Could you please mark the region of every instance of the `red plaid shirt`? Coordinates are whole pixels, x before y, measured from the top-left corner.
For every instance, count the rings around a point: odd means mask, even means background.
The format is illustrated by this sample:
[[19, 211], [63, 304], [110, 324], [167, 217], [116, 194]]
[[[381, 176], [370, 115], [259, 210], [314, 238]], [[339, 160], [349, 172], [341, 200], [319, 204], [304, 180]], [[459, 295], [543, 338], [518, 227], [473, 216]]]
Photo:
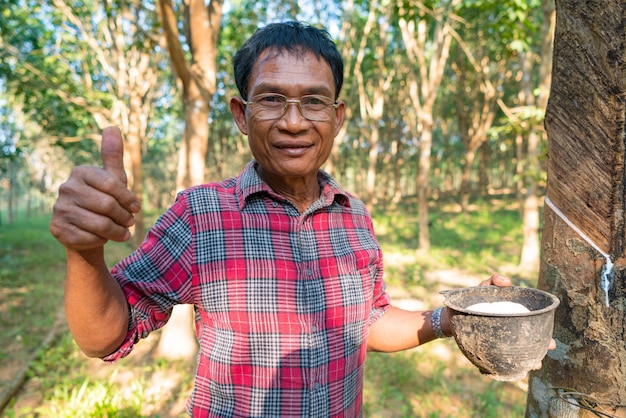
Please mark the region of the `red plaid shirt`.
[[174, 304], [194, 304], [200, 350], [194, 389], [188, 402], [188, 412], [195, 417], [352, 417], [361, 415], [364, 358], [369, 326], [385, 312], [389, 304], [383, 281], [381, 252], [373, 231], [372, 222], [362, 202], [342, 191], [330, 176], [320, 171], [321, 197], [302, 215], [293, 204], [271, 190], [256, 174], [255, 163], [251, 162], [237, 178], [192, 188], [180, 194], [175, 203], [152, 228], [141, 247], [112, 270], [125, 293], [131, 308], [130, 330], [123, 345], [104, 360], [114, 361], [128, 354], [137, 341], [165, 324]]

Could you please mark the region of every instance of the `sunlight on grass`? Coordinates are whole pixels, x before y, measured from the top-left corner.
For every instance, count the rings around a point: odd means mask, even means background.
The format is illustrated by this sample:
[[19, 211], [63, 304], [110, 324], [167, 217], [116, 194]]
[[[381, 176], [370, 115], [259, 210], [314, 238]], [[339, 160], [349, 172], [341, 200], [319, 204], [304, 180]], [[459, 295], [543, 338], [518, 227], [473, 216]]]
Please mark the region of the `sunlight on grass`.
[[7, 413], [6, 417], [47, 417], [54, 418], [95, 417], [163, 417], [186, 416], [183, 410], [184, 402], [191, 390], [193, 368], [183, 362], [167, 361], [155, 359], [144, 353], [150, 350], [157, 339], [143, 341], [142, 353], [112, 365], [108, 365], [97, 359], [88, 359], [80, 352], [68, 331], [61, 335], [57, 344], [49, 349], [31, 366], [27, 390], [41, 394], [41, 398], [36, 405], [13, 405]]

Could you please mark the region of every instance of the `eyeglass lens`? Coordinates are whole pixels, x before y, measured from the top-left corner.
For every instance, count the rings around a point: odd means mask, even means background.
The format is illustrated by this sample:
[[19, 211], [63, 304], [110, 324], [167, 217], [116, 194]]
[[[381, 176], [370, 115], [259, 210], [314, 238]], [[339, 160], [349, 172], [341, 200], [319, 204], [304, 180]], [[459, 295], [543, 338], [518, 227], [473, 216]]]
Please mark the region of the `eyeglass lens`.
[[328, 97], [317, 95], [308, 95], [304, 96], [299, 99], [289, 99], [283, 95], [270, 93], [258, 95], [253, 97], [250, 102], [244, 102], [248, 105], [251, 105], [254, 116], [258, 119], [263, 120], [279, 119], [283, 117], [287, 110], [289, 104], [292, 103], [298, 106], [303, 117], [312, 121], [326, 121], [330, 119], [332, 114], [332, 110], [336, 107], [332, 99]]

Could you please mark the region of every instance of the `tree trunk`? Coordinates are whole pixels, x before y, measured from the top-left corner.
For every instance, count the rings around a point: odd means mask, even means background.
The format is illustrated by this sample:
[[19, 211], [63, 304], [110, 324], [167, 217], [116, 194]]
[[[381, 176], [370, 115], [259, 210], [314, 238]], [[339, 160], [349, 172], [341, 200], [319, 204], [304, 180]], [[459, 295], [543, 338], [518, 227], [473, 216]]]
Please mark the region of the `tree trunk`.
[[185, 89], [183, 101], [184, 105], [185, 123], [184, 132], [179, 152], [179, 161], [177, 177], [177, 190], [179, 191], [204, 182], [206, 154], [208, 143], [209, 126], [208, 121], [210, 111], [208, 103], [203, 100], [197, 88], [190, 86], [189, 89]]
[[185, 115], [185, 128], [180, 148], [177, 181], [177, 189], [181, 190], [204, 182], [206, 154], [208, 144], [210, 104], [216, 89], [216, 60], [223, 0], [213, 0], [206, 2], [202, 0], [191, 0], [184, 5], [184, 10], [187, 45], [191, 58], [190, 63], [180, 40], [176, 14], [171, 0], [159, 0], [159, 13], [163, 27], [173, 68], [182, 85], [182, 92]]
[[[432, 23], [433, 27], [428, 27], [430, 14], [423, 9], [416, 11], [411, 9], [411, 5], [399, 2], [399, 25], [409, 61], [414, 68], [407, 83], [409, 87], [409, 93], [412, 101], [415, 120], [411, 118], [407, 121], [413, 132], [420, 142], [419, 146], [417, 184], [419, 228], [419, 246], [417, 253], [426, 254], [430, 252], [430, 245], [428, 216], [428, 194], [429, 188], [428, 181], [431, 167], [430, 156], [432, 145], [433, 111], [438, 89], [442, 82], [445, 65], [448, 59], [453, 32], [448, 19], [450, 14], [461, 1], [453, 0], [444, 7], [431, 12], [436, 17]], [[432, 33], [432, 39], [425, 35]]]
[[417, 179], [418, 197], [418, 222], [419, 226], [418, 245], [418, 253], [427, 254], [430, 252], [429, 222], [428, 197], [428, 179], [430, 171], [430, 157], [432, 146], [432, 121], [422, 124], [425, 128], [422, 133], [419, 149], [419, 162]]
[[[528, 126], [526, 156], [525, 160], [520, 154], [520, 163], [524, 168], [521, 174], [522, 189], [518, 191], [521, 196], [521, 203], [523, 238], [519, 267], [519, 273], [526, 277], [535, 277], [539, 269], [540, 262], [539, 239], [539, 206], [537, 194], [537, 174], [540, 169], [538, 155], [539, 151], [540, 137], [532, 126]], [[527, 54], [521, 54], [521, 66], [522, 75], [521, 90], [524, 91], [523, 97], [525, 105], [531, 107], [536, 105], [530, 74], [533, 68], [532, 62]]]
[[[191, 63], [187, 62], [187, 58], [180, 41], [176, 16], [171, 0], [159, 0], [159, 12], [165, 35], [172, 64], [176, 74], [181, 82], [185, 115], [185, 128], [180, 148], [177, 181], [177, 189], [181, 190], [204, 182], [207, 150], [208, 146], [210, 104], [216, 88], [216, 68], [217, 50], [222, 12], [223, 0], [189, 0], [184, 7], [185, 24], [188, 48], [191, 54]], [[156, 352], [157, 356], [169, 358], [180, 358], [192, 360], [197, 352], [197, 344], [193, 324], [193, 307], [180, 305], [175, 307], [171, 319], [164, 328]]]
[[466, 150], [461, 162], [462, 166], [461, 173], [461, 182], [459, 195], [459, 203], [462, 211], [464, 212], [468, 210], [470, 200], [471, 190], [471, 179], [472, 169], [475, 159], [476, 154], [475, 150], [466, 148]]
[[[541, 258], [539, 245], [540, 225], [538, 190], [537, 181], [534, 176], [530, 176], [523, 204], [523, 242], [520, 260], [520, 273], [530, 276], [535, 274], [539, 269]], [[555, 19], [555, 13], [553, 4], [551, 0], [543, 0], [543, 13], [541, 59], [539, 67], [539, 80], [538, 93], [536, 99], [536, 106], [545, 111], [547, 103], [551, 81], [551, 76], [553, 48], [553, 38]], [[544, 134], [533, 129], [528, 136], [528, 150], [527, 155], [531, 173], [540, 172], [539, 153], [539, 147]]]
[[[620, 0], [557, 0], [556, 5], [556, 24], [551, 92], [545, 122], [549, 140], [547, 205], [544, 210], [545, 223], [542, 238], [543, 258], [541, 263], [539, 287], [557, 295], [562, 302], [556, 312], [554, 336], [558, 348], [548, 353], [542, 370], [531, 373], [526, 417], [553, 417], [560, 416], [593, 417], [597, 416], [626, 417], [626, 325], [624, 310], [626, 305], [624, 273], [626, 176], [625, 168], [626, 62], [624, 54], [626, 3]], [[603, 286], [603, 267], [609, 266], [615, 262], [614, 276], [605, 293]], [[610, 263], [603, 254], [610, 256]]]
[[[526, 191], [523, 201], [522, 209], [523, 219], [523, 242], [520, 260], [520, 273], [529, 277], [534, 275], [539, 270], [540, 262], [539, 235], [539, 200], [537, 195], [538, 189], [537, 180], [534, 174], [540, 172], [539, 149], [543, 133], [532, 128], [528, 135], [527, 152], [527, 162], [530, 174], [526, 179]], [[551, 81], [550, 75], [552, 63], [552, 51], [554, 24], [554, 8], [551, 1], [543, 0], [543, 11], [541, 61], [539, 67], [539, 84], [538, 93], [536, 97], [530, 92], [531, 86], [523, 89], [528, 91], [526, 97], [528, 106], [535, 104], [540, 109], [545, 110], [547, 103], [548, 92]], [[524, 72], [530, 66], [522, 66]], [[531, 77], [523, 77], [525, 81]]]

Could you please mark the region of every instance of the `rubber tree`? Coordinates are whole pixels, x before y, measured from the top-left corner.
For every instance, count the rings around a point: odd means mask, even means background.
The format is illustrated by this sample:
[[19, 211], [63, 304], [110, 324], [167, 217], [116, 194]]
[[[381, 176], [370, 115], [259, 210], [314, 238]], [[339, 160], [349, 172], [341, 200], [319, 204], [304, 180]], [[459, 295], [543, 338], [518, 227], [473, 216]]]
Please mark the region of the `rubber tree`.
[[547, 189], [542, 240], [543, 252], [539, 277], [539, 287], [558, 296], [561, 302], [555, 316], [554, 337], [558, 345], [544, 360], [542, 370], [530, 374], [526, 417], [626, 417], [626, 324], [625, 315], [626, 221], [626, 174], [624, 160], [626, 153], [626, 57], [624, 53], [626, 4], [623, 0], [557, 0], [552, 80], [545, 122], [548, 138]]

